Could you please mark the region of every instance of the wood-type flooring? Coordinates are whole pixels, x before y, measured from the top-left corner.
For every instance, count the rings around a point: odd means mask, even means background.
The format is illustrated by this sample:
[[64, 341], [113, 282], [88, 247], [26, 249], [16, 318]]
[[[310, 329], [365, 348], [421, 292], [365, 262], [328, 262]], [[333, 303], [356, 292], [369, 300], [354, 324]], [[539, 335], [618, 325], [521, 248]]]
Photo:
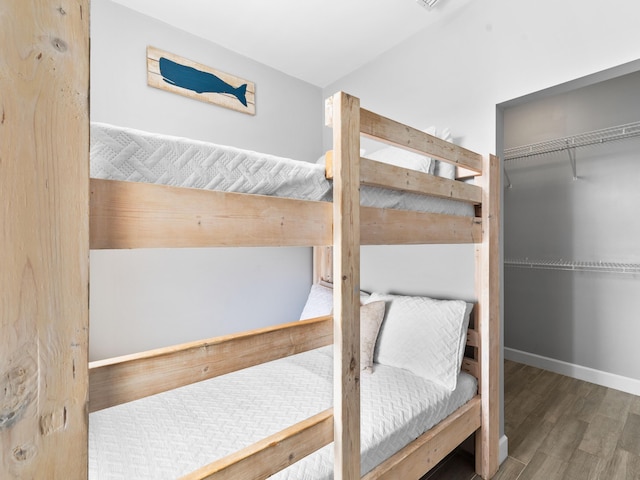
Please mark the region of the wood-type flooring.
[[[509, 441], [509, 456], [492, 480], [640, 480], [640, 397], [507, 360], [504, 367], [505, 386], [505, 432]], [[462, 451], [455, 451], [421, 480], [481, 480], [474, 472], [472, 455]]]

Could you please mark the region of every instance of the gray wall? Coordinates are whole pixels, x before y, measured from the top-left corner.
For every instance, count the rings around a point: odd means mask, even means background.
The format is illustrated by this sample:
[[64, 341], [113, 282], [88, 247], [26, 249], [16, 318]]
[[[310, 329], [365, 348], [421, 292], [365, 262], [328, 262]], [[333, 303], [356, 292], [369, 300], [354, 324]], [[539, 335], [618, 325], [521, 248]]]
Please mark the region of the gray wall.
[[[632, 263], [640, 264], [640, 220], [637, 213], [638, 185], [640, 178], [640, 137], [581, 148], [576, 151], [578, 179], [574, 181], [567, 151], [509, 162], [507, 168], [513, 187], [504, 191], [505, 258], [518, 259]], [[505, 267], [505, 347], [633, 379], [640, 379], [640, 364], [637, 360], [636, 340], [640, 335], [640, 275], [523, 269], [518, 267]], [[504, 110], [504, 141], [507, 148], [640, 121], [640, 71], [566, 93], [546, 97]]]
[[[293, 78], [163, 23], [106, 0], [93, 0], [91, 15], [91, 120], [162, 133], [183, 136], [315, 162], [322, 150], [323, 98], [319, 88]], [[97, 359], [298, 319], [311, 282], [311, 249], [275, 248], [269, 249], [204, 249], [91, 251], [90, 358]], [[146, 48], [148, 44], [255, 82], [257, 113], [251, 116], [146, 86]]]

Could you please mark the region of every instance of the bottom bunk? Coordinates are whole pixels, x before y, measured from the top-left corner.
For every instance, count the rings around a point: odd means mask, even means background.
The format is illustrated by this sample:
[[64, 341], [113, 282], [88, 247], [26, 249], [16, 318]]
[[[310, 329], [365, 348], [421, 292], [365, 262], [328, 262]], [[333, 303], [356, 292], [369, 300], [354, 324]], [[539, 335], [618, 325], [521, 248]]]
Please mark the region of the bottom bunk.
[[[325, 347], [216, 378], [90, 414], [89, 453], [90, 479], [168, 479], [179, 478], [214, 460], [231, 454], [277, 432], [330, 408], [332, 403], [332, 347]], [[440, 385], [397, 368], [379, 365], [374, 373], [361, 377], [362, 474], [365, 474], [474, 397], [477, 389], [475, 378], [462, 372], [455, 390], [450, 392]], [[271, 477], [279, 479], [333, 479], [333, 452], [330, 444]]]
[[[161, 478], [219, 478], [206, 476], [231, 462], [241, 449], [251, 449], [254, 444], [278, 433], [315, 416], [329, 419], [333, 401], [333, 347], [329, 345], [91, 413], [89, 434], [89, 476], [90, 480]], [[462, 301], [444, 301], [421, 297], [363, 294], [361, 312], [361, 474], [368, 478], [418, 478], [481, 426], [481, 409], [477, 379], [462, 369], [475, 373], [473, 359], [462, 360], [465, 348], [474, 345], [474, 330], [467, 330], [472, 305]], [[333, 478], [333, 450], [330, 444], [303, 458], [288, 459], [292, 464], [271, 478], [320, 480]], [[301, 318], [321, 316], [331, 313], [332, 290], [323, 285], [313, 285]], [[249, 477], [221, 469], [221, 478], [263, 478], [253, 466]], [[333, 439], [331, 422], [325, 430], [328, 445]]]

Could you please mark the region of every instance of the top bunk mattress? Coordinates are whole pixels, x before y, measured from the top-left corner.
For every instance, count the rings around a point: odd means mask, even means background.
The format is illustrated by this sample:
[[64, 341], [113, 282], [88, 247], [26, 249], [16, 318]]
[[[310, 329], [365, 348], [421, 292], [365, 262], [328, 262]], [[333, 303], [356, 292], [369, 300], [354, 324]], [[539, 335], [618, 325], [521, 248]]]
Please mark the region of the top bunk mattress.
[[[92, 178], [161, 184], [174, 186], [274, 196], [320, 201], [332, 201], [332, 183], [326, 179], [324, 166], [317, 164], [185, 138], [153, 133], [101, 123], [91, 122], [90, 139], [90, 174]], [[464, 202], [395, 191], [381, 188], [363, 186], [361, 190], [361, 205], [381, 208], [388, 208], [467, 216], [474, 216], [474, 207]]]
[[[89, 414], [89, 480], [173, 479], [183, 475], [325, 410], [332, 406], [333, 372], [332, 346], [328, 346], [260, 365]], [[361, 421], [362, 475], [372, 469], [463, 405], [477, 393], [476, 379], [465, 373], [460, 374], [454, 391], [402, 369], [376, 364], [372, 374], [361, 372]], [[278, 480], [329, 480], [333, 478], [333, 444], [329, 444], [271, 477]]]

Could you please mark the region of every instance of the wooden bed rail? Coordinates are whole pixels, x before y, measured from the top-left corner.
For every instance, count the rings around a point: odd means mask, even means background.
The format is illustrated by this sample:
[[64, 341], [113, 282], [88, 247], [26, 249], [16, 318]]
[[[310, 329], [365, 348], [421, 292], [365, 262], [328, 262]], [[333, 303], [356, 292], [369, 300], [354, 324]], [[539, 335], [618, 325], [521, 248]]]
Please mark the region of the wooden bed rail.
[[[451, 415], [428, 431], [416, 440], [365, 475], [361, 480], [381, 480], [418, 479], [434, 467], [442, 460], [455, 448], [476, 431], [481, 426], [481, 404], [480, 397], [476, 396]], [[447, 435], [440, 435], [446, 431]]]
[[329, 409], [266, 438], [237, 452], [203, 467], [181, 478], [181, 480], [214, 480], [265, 479], [333, 441], [333, 409]]
[[369, 207], [361, 207], [361, 245], [397, 245], [420, 244], [464, 244], [477, 243], [482, 237], [482, 225], [480, 218], [410, 211], [404, 210], [381, 209]]
[[360, 165], [361, 171], [360, 176], [362, 185], [373, 186], [429, 195], [435, 197], [458, 200], [475, 204], [481, 204], [482, 189], [478, 186], [421, 172], [416, 172], [392, 165], [364, 158], [360, 158]]
[[[229, 245], [218, 238], [225, 238], [225, 231], [234, 230], [231, 226], [216, 227], [216, 214], [198, 207], [199, 214], [184, 213], [185, 222], [190, 222], [192, 226], [176, 235], [170, 233], [176, 226], [172, 223], [176, 218], [157, 219], [162, 215], [161, 210], [146, 207], [139, 202], [136, 213], [131, 216], [123, 206], [103, 207], [99, 206], [102, 197], [115, 195], [111, 190], [155, 189], [158, 185], [92, 179], [92, 187], [100, 184], [100, 190], [92, 188], [91, 220], [91, 247], [96, 249], [223, 246]], [[479, 242], [482, 236], [481, 218], [402, 210], [361, 207], [360, 237], [362, 245], [473, 243]], [[222, 225], [249, 225], [253, 232], [252, 237], [240, 241], [245, 246], [257, 246], [259, 233], [267, 221], [273, 224], [288, 223], [278, 235], [262, 237], [262, 246], [328, 246], [332, 244], [328, 236], [331, 231], [331, 222], [321, 218], [331, 210], [331, 202], [306, 202], [312, 204], [311, 208], [290, 212], [286, 217], [278, 216], [277, 211], [271, 211], [268, 218], [262, 218], [262, 226], [248, 217], [243, 219], [239, 217], [221, 220]], [[187, 194], [199, 193], [217, 196], [222, 192], [196, 191]], [[288, 202], [304, 202], [299, 200], [279, 199]], [[197, 222], [209, 225], [202, 228]], [[320, 213], [320, 219], [312, 216]]]
[[[360, 131], [363, 136], [401, 148], [405, 149], [456, 165], [464, 170], [477, 174], [481, 174], [483, 169], [483, 156], [477, 153], [456, 145], [417, 129], [362, 108], [360, 108]], [[326, 125], [330, 127], [333, 123], [333, 107], [330, 102], [332, 97], [325, 102]]]
[[[224, 246], [309, 246], [332, 245], [331, 203], [201, 190], [131, 182], [91, 179], [91, 212], [90, 245], [92, 249], [209, 247]], [[482, 239], [481, 218], [402, 210], [361, 207], [360, 237], [361, 245], [408, 244], [476, 243]], [[383, 175], [388, 168], [409, 172], [404, 181], [416, 187], [424, 183], [435, 185], [441, 196], [475, 203], [477, 196], [476, 186], [379, 164], [376, 176]], [[421, 192], [432, 194], [432, 189]], [[408, 179], [419, 178], [416, 182]]]
[[[362, 157], [360, 157], [360, 180], [363, 185], [379, 187], [449, 199], [457, 200], [475, 204], [480, 204], [482, 200], [482, 189], [475, 185], [445, 178], [422, 172], [412, 170]], [[333, 150], [325, 153], [326, 178], [333, 179]]]
[[244, 368], [331, 344], [333, 340], [332, 317], [327, 316], [231, 335], [177, 345], [90, 363], [89, 368], [89, 411], [92, 412], [235, 371]]
[[367, 137], [432, 157], [474, 172], [481, 173], [483, 168], [483, 157], [479, 154], [414, 128], [361, 108], [360, 115], [361, 133]]
[[328, 245], [332, 243], [332, 216], [330, 203], [216, 191], [142, 183], [110, 180], [90, 179], [90, 249], [182, 247], [257, 246], [295, 246]]

